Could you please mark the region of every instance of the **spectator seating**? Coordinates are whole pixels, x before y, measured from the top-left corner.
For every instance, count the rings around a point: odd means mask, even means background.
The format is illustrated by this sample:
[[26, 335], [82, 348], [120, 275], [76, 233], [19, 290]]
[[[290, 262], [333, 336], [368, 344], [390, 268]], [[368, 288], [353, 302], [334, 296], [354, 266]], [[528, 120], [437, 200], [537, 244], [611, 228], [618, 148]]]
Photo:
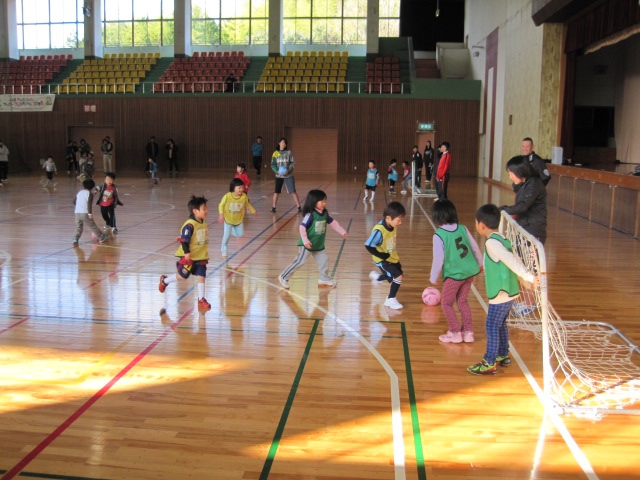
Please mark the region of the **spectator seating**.
[[38, 55], [36, 56], [21, 56], [18, 61], [14, 61], [0, 62], [0, 94], [37, 94], [42, 92], [41, 87], [52, 80], [61, 70], [65, 68], [70, 60], [72, 60], [72, 55]]
[[153, 93], [168, 93], [219, 92], [224, 91], [225, 80], [231, 75], [235, 76], [236, 81], [241, 81], [250, 63], [251, 59], [241, 51], [225, 52], [194, 52], [192, 57], [175, 58], [160, 78], [154, 85]]
[[137, 85], [147, 76], [160, 57], [160, 53], [124, 53], [118, 54], [107, 54], [101, 59], [87, 59], [56, 88], [56, 94], [114, 93], [134, 93]]
[[257, 92], [287, 92], [310, 93], [329, 93], [344, 92], [348, 65], [348, 52], [314, 51], [290, 51], [284, 56], [269, 58], [256, 87]]
[[379, 56], [372, 62], [367, 62], [366, 83], [366, 92], [371, 93], [400, 93], [401, 89], [401, 81], [399, 63], [398, 57], [392, 56]]

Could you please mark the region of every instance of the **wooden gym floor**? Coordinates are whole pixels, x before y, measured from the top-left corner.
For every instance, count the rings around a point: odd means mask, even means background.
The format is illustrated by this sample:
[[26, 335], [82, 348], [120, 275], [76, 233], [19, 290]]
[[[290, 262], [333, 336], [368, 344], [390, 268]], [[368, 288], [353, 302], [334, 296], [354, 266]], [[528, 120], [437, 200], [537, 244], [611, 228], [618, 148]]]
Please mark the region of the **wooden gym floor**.
[[[72, 201], [81, 183], [60, 174], [57, 189], [43, 189], [37, 176], [12, 176], [0, 194], [0, 478], [113, 479], [583, 479], [624, 479], [636, 477], [640, 427], [636, 415], [610, 415], [598, 421], [568, 416], [545, 418], [536, 389], [541, 383], [540, 343], [528, 332], [512, 330], [513, 351], [519, 362], [491, 377], [468, 375], [464, 367], [480, 360], [484, 352], [484, 282], [481, 275], [471, 296], [476, 343], [456, 345], [439, 344], [437, 336], [448, 329], [441, 308], [422, 305], [420, 294], [428, 284], [433, 227], [428, 217], [433, 199], [397, 195], [409, 212], [398, 232], [398, 248], [406, 277], [397, 297], [406, 308], [394, 312], [382, 306], [389, 287], [370, 283], [371, 259], [363, 245], [389, 197], [381, 186], [373, 204], [362, 203], [361, 178], [298, 176], [297, 185], [302, 200], [309, 189], [320, 188], [328, 194], [328, 209], [350, 233], [346, 240], [329, 229], [326, 243], [337, 288], [319, 288], [313, 259], [292, 277], [290, 292], [281, 289], [276, 276], [295, 256], [299, 219], [290, 196], [282, 194], [276, 214], [270, 212], [274, 178], [268, 171], [249, 191], [259, 215], [246, 218], [244, 239], [231, 239], [228, 260], [220, 257], [221, 226], [216, 222], [218, 201], [227, 190], [232, 171], [190, 173], [180, 178], [165, 178], [155, 187], [143, 175], [118, 177], [117, 183], [124, 206], [117, 209], [118, 235], [99, 246], [86, 231], [78, 248], [71, 247], [74, 223]], [[640, 241], [549, 207], [547, 251], [550, 300], [562, 318], [598, 320], [613, 323], [638, 345], [640, 328], [637, 319]], [[209, 198], [210, 257], [205, 295], [214, 308], [203, 316], [196, 311], [194, 283], [171, 284], [163, 295], [156, 290], [160, 274], [174, 272], [175, 238], [188, 214], [186, 204], [192, 192]], [[473, 179], [452, 178], [450, 198], [456, 203], [462, 222], [474, 232], [474, 211], [482, 203], [508, 204], [514, 200], [511, 190]], [[104, 225], [96, 206], [96, 223]]]

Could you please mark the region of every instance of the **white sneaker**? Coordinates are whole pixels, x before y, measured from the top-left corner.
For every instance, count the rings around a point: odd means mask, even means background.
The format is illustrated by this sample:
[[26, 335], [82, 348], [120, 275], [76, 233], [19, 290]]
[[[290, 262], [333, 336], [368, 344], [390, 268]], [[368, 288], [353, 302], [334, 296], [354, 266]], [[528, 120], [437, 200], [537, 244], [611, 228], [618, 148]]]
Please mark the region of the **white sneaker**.
[[280, 275], [278, 278], [279, 281], [283, 288], [288, 289], [290, 288], [289, 284], [290, 283], [286, 280]]
[[379, 273], [375, 271], [372, 271], [369, 273], [369, 277], [372, 281], [377, 282], [379, 281], [380, 273]]
[[221, 252], [221, 258], [226, 258], [228, 256], [227, 252]]
[[439, 340], [444, 343], [462, 343], [463, 341], [462, 333], [458, 332], [454, 333], [450, 331], [449, 330], [446, 334], [442, 335], [439, 336]]
[[463, 342], [468, 343], [472, 343], [475, 341], [474, 337], [474, 333], [471, 331], [464, 331], [463, 330], [462, 335]]
[[368, 201], [371, 203], [375, 202], [374, 201], [374, 198], [373, 197]]
[[400, 193], [403, 195], [404, 195], [408, 192], [406, 190], [402, 190]]
[[393, 298], [387, 298], [384, 303], [384, 306], [388, 307], [394, 310], [402, 309], [403, 305], [399, 303], [395, 297]]
[[337, 282], [333, 280], [319, 280], [318, 283], [319, 286], [327, 286], [332, 287], [332, 288], [337, 286]]

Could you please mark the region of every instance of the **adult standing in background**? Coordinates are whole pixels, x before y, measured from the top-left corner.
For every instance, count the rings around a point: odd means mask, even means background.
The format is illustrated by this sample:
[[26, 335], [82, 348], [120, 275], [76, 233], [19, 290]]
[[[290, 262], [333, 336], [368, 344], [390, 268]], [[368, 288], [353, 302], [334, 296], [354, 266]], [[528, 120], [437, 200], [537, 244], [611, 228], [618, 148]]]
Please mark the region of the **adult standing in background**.
[[421, 188], [421, 176], [423, 165], [423, 159], [421, 153], [420, 153], [417, 145], [414, 145], [412, 151], [413, 151], [412, 156], [412, 161], [415, 171], [415, 187], [419, 189]]
[[450, 174], [449, 174], [451, 163], [451, 155], [449, 151], [450, 143], [446, 141], [441, 143], [439, 148], [442, 153], [442, 155], [438, 163], [436, 178], [436, 188], [439, 200], [447, 199], [447, 193]]
[[10, 152], [6, 145], [0, 140], [0, 185], [4, 185], [7, 181], [8, 171], [8, 156]]
[[255, 141], [251, 147], [253, 159], [253, 165], [256, 170], [258, 176], [261, 174], [262, 158], [264, 145], [262, 143], [262, 136], [257, 136]]
[[151, 136], [150, 139], [145, 148], [146, 155], [145, 164], [145, 173], [149, 171], [149, 159], [152, 159], [154, 163], [157, 163], [157, 159], [159, 152], [159, 147], [156, 141], [155, 136]]
[[292, 195], [297, 206], [298, 212], [302, 211], [299, 198], [295, 188], [295, 180], [293, 175], [293, 171], [295, 162], [294, 158], [291, 152], [288, 148], [287, 139], [283, 137], [279, 139], [278, 149], [272, 154], [271, 167], [276, 174], [275, 185], [275, 190], [273, 198], [273, 205], [271, 211], [275, 213], [279, 195], [282, 191], [283, 184], [291, 195]]
[[551, 176], [545, 161], [534, 152], [534, 145], [533, 140], [529, 137], [525, 137], [521, 143], [521, 153], [530, 163], [538, 177], [541, 179], [545, 186], [549, 183]]
[[166, 145], [168, 161], [169, 165], [169, 172], [172, 172], [174, 167], [176, 172], [179, 172], [178, 159], [178, 148], [173, 139], [169, 139]]
[[425, 167], [426, 188], [429, 187], [431, 183], [432, 175], [434, 160], [434, 150], [432, 146], [432, 142], [427, 140], [423, 156], [423, 160]]
[[113, 145], [111, 141], [109, 136], [107, 136], [103, 139], [101, 148], [103, 160], [103, 169], [104, 173], [111, 172], [116, 172], [113, 168], [112, 158], [113, 152]]

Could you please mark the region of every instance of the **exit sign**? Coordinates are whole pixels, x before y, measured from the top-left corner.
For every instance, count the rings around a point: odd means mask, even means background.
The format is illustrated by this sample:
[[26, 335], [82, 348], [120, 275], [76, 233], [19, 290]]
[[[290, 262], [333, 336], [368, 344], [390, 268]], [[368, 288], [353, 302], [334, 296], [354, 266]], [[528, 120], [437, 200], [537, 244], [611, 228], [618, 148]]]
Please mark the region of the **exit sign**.
[[433, 122], [429, 123], [420, 123], [419, 121], [418, 126], [418, 130], [421, 131], [434, 131], [435, 129], [435, 125]]

